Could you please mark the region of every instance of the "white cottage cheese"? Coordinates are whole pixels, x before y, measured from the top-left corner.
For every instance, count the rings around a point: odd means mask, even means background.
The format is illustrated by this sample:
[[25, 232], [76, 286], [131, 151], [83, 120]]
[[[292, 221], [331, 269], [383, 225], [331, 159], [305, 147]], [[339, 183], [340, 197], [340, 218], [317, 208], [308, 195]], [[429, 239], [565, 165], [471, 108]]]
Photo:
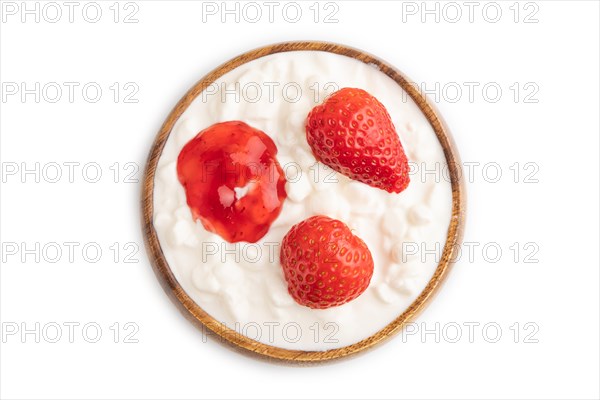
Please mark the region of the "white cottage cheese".
[[[225, 74], [193, 101], [177, 121], [166, 143], [157, 166], [154, 190], [154, 224], [165, 257], [181, 286], [197, 304], [217, 320], [253, 339], [282, 348], [300, 350], [326, 350], [351, 345], [374, 334], [400, 315], [419, 295], [436, 269], [445, 241], [451, 217], [452, 199], [450, 182], [430, 174], [414, 174], [407, 189], [399, 194], [392, 194], [349, 179], [316, 162], [305, 138], [305, 120], [310, 110], [330, 93], [344, 87], [362, 88], [381, 100], [391, 116], [409, 160], [419, 166], [419, 170], [441, 168], [447, 165], [442, 149], [432, 128], [418, 107], [394, 81], [375, 68], [348, 57], [324, 52], [295, 51], [262, 57]], [[177, 179], [176, 162], [182, 147], [200, 131], [215, 123], [230, 120], [241, 120], [271, 136], [279, 149], [277, 157], [288, 177], [287, 197], [280, 215], [273, 223], [268, 234], [255, 244], [226, 242], [219, 236], [205, 230], [199, 221], [194, 221], [186, 202], [185, 191]], [[279, 244], [291, 226], [317, 213], [343, 220], [368, 246], [374, 259], [375, 269], [370, 286], [359, 298], [344, 305], [324, 310], [314, 310], [297, 304], [288, 293], [279, 259]], [[436, 253], [421, 257], [425, 248]], [[413, 255], [416, 246], [420, 251]]]

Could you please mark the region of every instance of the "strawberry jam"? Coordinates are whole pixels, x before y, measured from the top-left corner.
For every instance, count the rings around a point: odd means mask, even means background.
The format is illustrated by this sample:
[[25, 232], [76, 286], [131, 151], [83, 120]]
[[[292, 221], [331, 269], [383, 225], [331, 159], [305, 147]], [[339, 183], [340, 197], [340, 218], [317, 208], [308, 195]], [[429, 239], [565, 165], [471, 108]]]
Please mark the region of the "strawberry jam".
[[263, 132], [240, 121], [230, 121], [215, 124], [202, 131], [184, 146], [178, 157], [177, 169], [178, 177], [186, 192], [187, 203], [195, 220], [199, 219], [207, 230], [216, 233], [229, 242], [256, 242], [266, 234], [271, 224], [279, 214], [286, 196], [285, 188], [286, 178], [276, 158], [277, 148], [272, 139]]

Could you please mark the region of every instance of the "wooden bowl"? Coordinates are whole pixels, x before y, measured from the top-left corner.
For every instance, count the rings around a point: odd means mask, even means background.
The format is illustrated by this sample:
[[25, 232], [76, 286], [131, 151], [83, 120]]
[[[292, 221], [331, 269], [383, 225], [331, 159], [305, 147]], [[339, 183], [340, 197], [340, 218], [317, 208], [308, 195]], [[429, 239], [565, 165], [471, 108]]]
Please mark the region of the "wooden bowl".
[[[156, 274], [166, 292], [187, 318], [200, 327], [204, 326], [238, 349], [244, 349], [254, 354], [274, 359], [301, 362], [315, 362], [335, 359], [351, 355], [370, 348], [399, 332], [405, 324], [414, 320], [433, 297], [448, 274], [457, 248], [461, 241], [465, 222], [465, 208], [466, 204], [464, 183], [460, 171], [460, 159], [448, 129], [437, 111], [417, 89], [411, 85], [404, 75], [380, 59], [361, 51], [341, 45], [322, 42], [309, 42], [301, 41], [270, 45], [247, 52], [223, 64], [205, 76], [188, 91], [173, 109], [162, 126], [156, 137], [148, 158], [144, 176], [142, 200], [143, 227], [146, 247]], [[153, 196], [155, 171], [165, 143], [176, 121], [198, 95], [221, 76], [243, 64], [261, 57], [275, 53], [308, 50], [329, 52], [353, 58], [362, 62], [375, 65], [404, 89], [416, 103], [431, 125], [443, 149], [448, 165], [451, 179], [452, 197], [452, 216], [448, 231], [447, 238], [439, 264], [424, 290], [402, 314], [377, 333], [355, 344], [340, 348], [324, 351], [308, 351], [290, 350], [272, 346], [250, 339], [227, 327], [210, 316], [190, 298], [177, 281], [164, 256], [153, 223]]]

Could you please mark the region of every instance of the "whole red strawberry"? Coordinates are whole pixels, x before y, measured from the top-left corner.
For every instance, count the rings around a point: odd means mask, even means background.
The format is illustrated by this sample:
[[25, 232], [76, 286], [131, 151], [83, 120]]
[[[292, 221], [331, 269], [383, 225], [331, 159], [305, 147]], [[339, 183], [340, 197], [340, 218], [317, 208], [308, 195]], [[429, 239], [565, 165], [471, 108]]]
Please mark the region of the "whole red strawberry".
[[323, 309], [341, 305], [355, 299], [365, 291], [369, 284], [373, 273], [374, 264], [370, 251], [364, 242], [352, 233], [348, 227], [341, 221], [318, 215], [309, 218], [293, 226], [283, 239], [280, 256], [285, 278], [288, 284], [288, 290], [292, 297], [300, 304], [312, 308]]
[[306, 127], [307, 140], [317, 160], [327, 165], [336, 171], [350, 178], [390, 192], [400, 193], [409, 185], [409, 170], [407, 158], [387, 110], [377, 99], [362, 89], [344, 88], [329, 96], [324, 103], [313, 108], [308, 116]]

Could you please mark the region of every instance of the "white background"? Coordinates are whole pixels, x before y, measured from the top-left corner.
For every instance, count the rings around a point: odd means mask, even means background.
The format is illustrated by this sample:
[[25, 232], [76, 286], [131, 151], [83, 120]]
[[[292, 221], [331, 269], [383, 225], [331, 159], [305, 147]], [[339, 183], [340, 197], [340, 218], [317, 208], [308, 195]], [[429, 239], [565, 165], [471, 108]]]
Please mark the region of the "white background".
[[[483, 15], [484, 1], [475, 8], [471, 23], [464, 2], [455, 3], [463, 13], [459, 22], [451, 23], [455, 11], [439, 3], [440, 19], [430, 14], [421, 22], [422, 3], [338, 1], [337, 23], [324, 23], [323, 2], [317, 24], [309, 1], [300, 3], [303, 14], [296, 24], [282, 18], [282, 2], [269, 23], [265, 5], [261, 22], [220, 22], [220, 14], [203, 19], [202, 2], [136, 1], [138, 23], [123, 23], [124, 3], [116, 24], [111, 2], [99, 2], [103, 12], [99, 23], [86, 22], [78, 5], [72, 24], [61, 1], [62, 19], [55, 24], [31, 15], [22, 23], [20, 14], [3, 13], [0, 31], [0, 81], [34, 87], [35, 82], [79, 82], [72, 104], [66, 91], [57, 103], [18, 94], [2, 98], [0, 114], [2, 170], [5, 174], [15, 166], [79, 161], [72, 184], [65, 175], [57, 184], [19, 173], [3, 177], [1, 196], [1, 240], [3, 244], [0, 297], [2, 325], [0, 391], [1, 398], [187, 398], [220, 397], [271, 398], [281, 397], [518, 398], [599, 398], [599, 163], [599, 4], [594, 1], [536, 1], [531, 5], [497, 2], [503, 13], [496, 24], [485, 20], [495, 18], [494, 9]], [[355, 358], [318, 366], [298, 367], [264, 362], [237, 353], [209, 338], [191, 325], [168, 299], [150, 267], [142, 242], [139, 207], [140, 183], [125, 183], [122, 174], [114, 183], [114, 163], [142, 165], [155, 135], [171, 108], [190, 86], [211, 69], [246, 50], [275, 42], [303, 39], [333, 41], [353, 46], [381, 57], [427, 88], [461, 86], [463, 96], [453, 103], [456, 92], [448, 92], [435, 102], [452, 130], [463, 161], [480, 163], [468, 185], [468, 220], [464, 242], [478, 242], [472, 261], [463, 256], [438, 296], [418, 320], [419, 327], [462, 326], [462, 337], [457, 343], [418, 334], [399, 336], [370, 352]], [[5, 250], [8, 242], [33, 248], [36, 244], [79, 242], [72, 263], [66, 254], [56, 263]], [[37, 321], [41, 327], [63, 326], [63, 337], [55, 344], [34, 335], [7, 334], [12, 327], [32, 329]], [[137, 84], [136, 103], [125, 103], [123, 90], [115, 104], [110, 85]], [[96, 81], [104, 90], [99, 102], [91, 103], [81, 97], [81, 87]], [[104, 173], [97, 184], [82, 179], [81, 165], [97, 162]], [[83, 259], [80, 247], [93, 241], [104, 251], [96, 264]], [[103, 328], [98, 343], [87, 343], [80, 328], [91, 321]], [[488, 83], [502, 87], [502, 94], [496, 103], [484, 97], [481, 88]], [[536, 183], [524, 183], [524, 163], [537, 164]], [[487, 242], [504, 251], [496, 263], [481, 250]], [[136, 343], [124, 343], [126, 322], [137, 324]], [[492, 169], [482, 175], [482, 165], [497, 162], [503, 176], [494, 184]], [[481, 327], [488, 322], [502, 328], [502, 336], [493, 344], [494, 329], [484, 336]], [[131, 263], [123, 262], [127, 242], [140, 246]], [[528, 263], [524, 244], [531, 242], [540, 249]], [[68, 338], [67, 322], [78, 322], [72, 344]], [[471, 102], [464, 82], [478, 82]], [[466, 322], [479, 323], [470, 342]], [[513, 163], [520, 162], [521, 173], [515, 184]], [[122, 248], [115, 262], [111, 245], [116, 242]], [[525, 16], [534, 11], [537, 22], [524, 23]], [[120, 334], [116, 344], [112, 327], [118, 321]], [[516, 81], [521, 89], [516, 99], [511, 87]], [[517, 241], [521, 250], [516, 258], [511, 246]], [[525, 340], [537, 325], [539, 331]]]

